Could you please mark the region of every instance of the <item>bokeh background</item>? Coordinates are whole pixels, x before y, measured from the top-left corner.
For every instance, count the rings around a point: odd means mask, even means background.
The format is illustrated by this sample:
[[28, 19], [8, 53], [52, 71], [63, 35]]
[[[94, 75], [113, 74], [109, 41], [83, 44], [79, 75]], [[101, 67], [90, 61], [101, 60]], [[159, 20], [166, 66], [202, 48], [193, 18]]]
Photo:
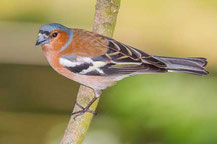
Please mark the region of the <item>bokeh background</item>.
[[[126, 78], [114, 86], [104, 91], [97, 110], [98, 114], [94, 118], [85, 140], [84, 144], [202, 144], [217, 144], [217, 0], [122, 0], [117, 22], [114, 38], [122, 42], [155, 55], [190, 57], [206, 57], [209, 61], [208, 68], [210, 75], [201, 77], [193, 75], [172, 73], [143, 75]], [[76, 82], [71, 81], [54, 72], [48, 65], [40, 47], [34, 47], [40, 25], [52, 22], [58, 22], [70, 27], [75, 27], [92, 30], [95, 0], [0, 0], [0, 7], [0, 120], [0, 144], [58, 144], [64, 132], [71, 113], [79, 86]]]

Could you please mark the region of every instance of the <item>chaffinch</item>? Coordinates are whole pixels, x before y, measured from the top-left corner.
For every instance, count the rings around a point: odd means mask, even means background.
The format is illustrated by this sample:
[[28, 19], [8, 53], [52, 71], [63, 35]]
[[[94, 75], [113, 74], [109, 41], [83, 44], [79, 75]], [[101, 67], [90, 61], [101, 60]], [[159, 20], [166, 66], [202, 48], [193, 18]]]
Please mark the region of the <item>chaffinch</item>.
[[41, 26], [39, 32], [36, 46], [41, 45], [45, 56], [52, 68], [60, 74], [68, 78], [93, 89], [96, 95], [85, 108], [78, 104], [82, 109], [81, 111], [73, 113], [75, 114], [87, 112], [92, 112], [89, 108], [94, 101], [100, 96], [101, 90], [113, 85], [116, 82], [126, 77], [139, 74], [152, 73], [179, 72], [200, 75], [207, 75], [208, 71], [203, 68], [207, 63], [206, 58], [186, 58], [166, 57], [150, 55], [144, 52], [105, 36], [80, 29], [72, 28], [68, 28], [60, 24], [52, 23], [46, 25]]

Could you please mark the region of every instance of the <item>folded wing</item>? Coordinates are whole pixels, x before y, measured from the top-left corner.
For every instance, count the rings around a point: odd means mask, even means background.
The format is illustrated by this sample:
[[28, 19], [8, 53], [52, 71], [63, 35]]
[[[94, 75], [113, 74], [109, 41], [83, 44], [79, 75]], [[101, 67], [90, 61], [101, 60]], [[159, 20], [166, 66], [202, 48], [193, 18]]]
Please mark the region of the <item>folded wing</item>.
[[69, 70], [75, 73], [84, 75], [103, 76], [126, 75], [131, 75], [141, 73], [150, 73], [163, 72], [167, 72], [167, 70], [163, 67], [166, 67], [166, 65], [160, 61], [145, 53], [132, 47], [123, 44], [110, 38], [104, 37], [108, 42], [108, 44], [103, 43], [98, 39], [98, 35], [96, 40], [95, 38], [93, 45], [92, 43], [92, 47], [94, 50], [94, 45], [100, 46], [104, 49], [105, 47], [108, 51], [104, 54], [99, 56], [93, 57], [85, 57], [69, 55], [63, 55], [60, 59], [60, 64], [61, 64]]

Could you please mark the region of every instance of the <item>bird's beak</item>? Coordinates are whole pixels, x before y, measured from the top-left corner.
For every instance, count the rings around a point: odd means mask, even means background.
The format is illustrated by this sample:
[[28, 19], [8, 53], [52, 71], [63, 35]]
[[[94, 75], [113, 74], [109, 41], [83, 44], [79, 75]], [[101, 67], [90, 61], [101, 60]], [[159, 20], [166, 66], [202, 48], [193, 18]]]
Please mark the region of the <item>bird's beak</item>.
[[47, 36], [44, 34], [39, 33], [38, 36], [37, 43], [36, 41], [36, 46], [37, 46], [49, 43], [49, 40], [48, 36]]

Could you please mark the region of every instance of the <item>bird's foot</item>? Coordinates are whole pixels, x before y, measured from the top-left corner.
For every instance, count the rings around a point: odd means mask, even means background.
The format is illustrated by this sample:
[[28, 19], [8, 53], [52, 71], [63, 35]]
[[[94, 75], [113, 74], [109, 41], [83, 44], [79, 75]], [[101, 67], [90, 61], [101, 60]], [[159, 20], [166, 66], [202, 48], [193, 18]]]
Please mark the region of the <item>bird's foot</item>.
[[71, 115], [73, 116], [74, 114], [74, 121], [78, 116], [82, 116], [85, 112], [87, 112], [91, 113], [95, 115], [97, 113], [94, 111], [89, 109], [89, 107], [92, 105], [89, 105], [85, 107], [81, 106], [80, 104], [76, 102], [76, 104], [79, 108], [83, 109], [72, 113]]

